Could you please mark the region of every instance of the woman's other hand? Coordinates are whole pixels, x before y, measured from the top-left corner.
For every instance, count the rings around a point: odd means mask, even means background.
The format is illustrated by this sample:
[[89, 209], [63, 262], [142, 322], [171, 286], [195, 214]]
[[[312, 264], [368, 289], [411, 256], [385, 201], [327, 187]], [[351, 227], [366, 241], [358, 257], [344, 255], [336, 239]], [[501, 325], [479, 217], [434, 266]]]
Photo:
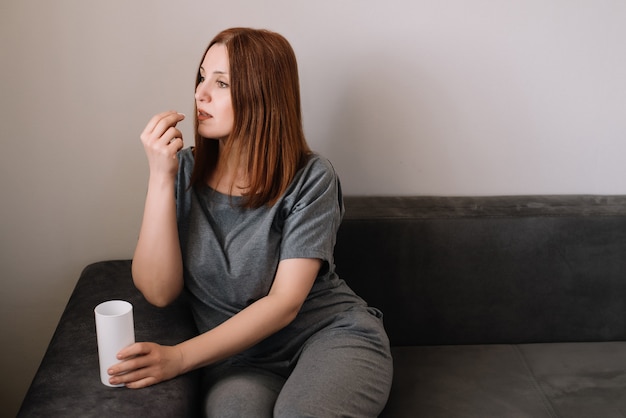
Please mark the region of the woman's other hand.
[[140, 137], [147, 155], [151, 175], [157, 175], [174, 176], [178, 168], [178, 160], [176, 155], [183, 147], [183, 140], [181, 131], [175, 126], [186, 117], [182, 114], [174, 111], [167, 111], [156, 115], [148, 122]]
[[157, 383], [171, 379], [182, 373], [182, 353], [177, 346], [164, 346], [154, 343], [142, 342], [130, 345], [119, 352], [117, 356], [121, 362], [111, 367], [108, 371], [111, 376], [110, 383], [115, 385], [124, 384], [129, 388], [136, 389], [153, 385]]

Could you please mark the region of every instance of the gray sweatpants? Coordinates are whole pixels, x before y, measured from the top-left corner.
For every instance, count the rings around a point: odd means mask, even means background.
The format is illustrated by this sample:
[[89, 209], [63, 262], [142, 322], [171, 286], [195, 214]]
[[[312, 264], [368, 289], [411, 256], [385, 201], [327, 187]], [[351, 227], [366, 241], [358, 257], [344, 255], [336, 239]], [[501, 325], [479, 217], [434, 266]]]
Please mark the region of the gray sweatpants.
[[342, 313], [328, 326], [314, 334], [304, 345], [292, 371], [286, 376], [282, 373], [262, 367], [228, 363], [209, 372], [204, 406], [205, 417], [234, 417], [238, 418], [255, 417], [355, 417], [362, 418], [378, 416], [387, 401], [392, 381], [393, 368], [388, 339], [379, 316], [373, 309], [358, 309]]

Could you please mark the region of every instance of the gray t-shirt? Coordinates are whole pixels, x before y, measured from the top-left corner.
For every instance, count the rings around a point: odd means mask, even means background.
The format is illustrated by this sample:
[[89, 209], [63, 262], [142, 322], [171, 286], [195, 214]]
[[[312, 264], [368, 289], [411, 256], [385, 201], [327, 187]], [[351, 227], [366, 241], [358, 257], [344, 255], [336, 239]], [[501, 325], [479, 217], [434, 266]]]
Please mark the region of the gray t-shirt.
[[241, 198], [222, 194], [210, 188], [188, 188], [194, 159], [191, 149], [187, 148], [178, 153], [180, 161], [176, 187], [177, 218], [184, 268], [185, 283], [199, 331], [204, 332], [215, 327], [252, 303], [268, 294], [280, 260], [294, 258], [317, 258], [324, 261], [311, 291], [296, 319], [288, 326], [243, 354], [250, 361], [288, 361], [314, 331], [329, 324], [337, 313], [367, 305], [335, 273], [333, 252], [338, 228], [343, 214], [343, 203], [339, 180], [330, 162], [317, 154], [312, 154], [306, 165], [298, 172], [289, 188], [273, 206], [254, 209], [242, 209], [239, 204]]

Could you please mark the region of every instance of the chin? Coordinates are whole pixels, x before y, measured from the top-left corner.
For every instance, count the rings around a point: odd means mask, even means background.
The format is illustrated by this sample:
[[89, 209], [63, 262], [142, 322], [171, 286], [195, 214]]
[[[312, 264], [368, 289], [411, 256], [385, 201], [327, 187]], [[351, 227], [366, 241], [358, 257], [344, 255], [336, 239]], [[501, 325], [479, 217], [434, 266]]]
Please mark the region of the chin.
[[218, 132], [214, 130], [206, 130], [198, 129], [198, 134], [202, 137], [208, 139], [220, 139], [228, 137], [228, 133], [224, 134], [223, 132]]

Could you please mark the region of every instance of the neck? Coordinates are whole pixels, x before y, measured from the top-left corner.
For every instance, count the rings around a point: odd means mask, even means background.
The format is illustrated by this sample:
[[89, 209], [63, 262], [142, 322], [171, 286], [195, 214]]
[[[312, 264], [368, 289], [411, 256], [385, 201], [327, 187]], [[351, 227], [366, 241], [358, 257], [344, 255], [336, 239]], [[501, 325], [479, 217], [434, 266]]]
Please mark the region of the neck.
[[229, 156], [224, 152], [225, 146], [225, 140], [220, 139], [219, 144], [218, 159], [216, 168], [209, 178], [208, 185], [215, 190], [221, 193], [236, 196], [240, 196], [246, 191], [245, 186], [247, 182], [247, 177], [244, 170], [244, 164], [237, 160], [241, 156], [236, 152], [231, 152]]

